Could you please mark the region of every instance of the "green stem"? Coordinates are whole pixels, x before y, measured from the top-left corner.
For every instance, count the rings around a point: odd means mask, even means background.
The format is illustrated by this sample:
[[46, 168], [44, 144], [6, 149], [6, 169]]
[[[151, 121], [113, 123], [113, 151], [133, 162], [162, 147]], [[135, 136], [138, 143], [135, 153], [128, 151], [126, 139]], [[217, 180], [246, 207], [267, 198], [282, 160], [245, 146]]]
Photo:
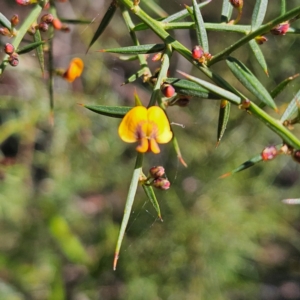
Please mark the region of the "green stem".
[[298, 15], [299, 15], [300, 11], [300, 6], [299, 6], [294, 9], [289, 11], [285, 14], [278, 17], [257, 29], [244, 37], [214, 56], [213, 57], [208, 63], [208, 67], [219, 61], [225, 58], [231, 54], [231, 53], [257, 36], [263, 35], [264, 34], [268, 32], [274, 27], [279, 24], [285, 21], [289, 20]]
[[132, 178], [127, 197], [125, 207], [124, 213], [119, 234], [115, 251], [113, 266], [113, 269], [116, 270], [117, 263], [122, 242], [129, 219], [136, 192], [140, 178], [140, 176], [142, 173], [142, 167], [144, 154], [142, 153], [138, 153], [137, 155], [135, 167]]
[[164, 109], [165, 109], [165, 105], [164, 104], [159, 96], [160, 94], [161, 96], [160, 88], [161, 90], [161, 85], [163, 82], [167, 77], [167, 73], [169, 69], [170, 65], [170, 61], [172, 54], [172, 48], [170, 45], [166, 45], [166, 47], [164, 53], [162, 57], [162, 62], [159, 74], [158, 75], [156, 83], [154, 87], [148, 107], [155, 105], [156, 101], [157, 101], [160, 107]]
[[264, 111], [260, 109], [257, 105], [252, 102], [251, 101], [250, 107], [246, 109], [259, 119], [265, 124], [273, 131], [279, 135], [283, 140], [286, 143], [290, 146], [296, 149], [300, 149], [300, 140], [294, 135], [284, 126], [282, 124], [279, 120], [275, 119], [270, 116]]
[[[121, 8], [122, 14], [128, 29], [131, 37], [135, 45], [140, 45], [134, 30], [135, 25], [134, 24], [127, 9], [123, 6], [121, 6]], [[147, 63], [146, 56], [144, 55], [138, 55], [139, 63], [140, 61], [140, 66], [143, 67], [144, 75], [145, 76], [149, 78], [152, 75]]]

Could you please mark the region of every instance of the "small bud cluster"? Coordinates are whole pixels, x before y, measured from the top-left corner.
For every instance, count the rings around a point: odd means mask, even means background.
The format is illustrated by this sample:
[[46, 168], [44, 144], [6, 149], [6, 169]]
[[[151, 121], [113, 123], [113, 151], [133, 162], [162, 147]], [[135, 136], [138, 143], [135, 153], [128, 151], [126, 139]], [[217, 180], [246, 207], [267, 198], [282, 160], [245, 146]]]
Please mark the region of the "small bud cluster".
[[259, 36], [255, 37], [255, 40], [258, 45], [261, 45], [268, 41], [268, 39], [264, 36]]
[[15, 49], [13, 45], [9, 43], [6, 43], [4, 47], [4, 51], [8, 56], [9, 54], [8, 61], [11, 66], [16, 67], [19, 63], [18, 55], [15, 51]]
[[193, 58], [202, 64], [206, 64], [210, 59], [211, 61], [212, 55], [210, 53], [206, 52], [204, 52], [203, 48], [201, 46], [197, 45], [192, 50], [192, 54]]
[[289, 30], [290, 26], [289, 22], [286, 22], [279, 24], [269, 31], [274, 35], [285, 35], [288, 30]]
[[153, 180], [152, 185], [156, 188], [163, 190], [166, 190], [170, 188], [170, 184], [169, 180], [165, 177], [165, 171], [164, 167], [160, 166], [154, 166], [149, 170], [150, 176]]
[[275, 146], [270, 146], [268, 147], [267, 147], [262, 151], [261, 156], [263, 161], [266, 161], [274, 159], [277, 156], [278, 152], [278, 151]]
[[11, 18], [11, 28], [5, 28], [7, 27], [1, 28], [0, 29], [0, 35], [2, 35], [10, 38], [16, 36], [16, 30], [14, 28], [19, 22], [19, 18], [17, 14], [14, 14]]

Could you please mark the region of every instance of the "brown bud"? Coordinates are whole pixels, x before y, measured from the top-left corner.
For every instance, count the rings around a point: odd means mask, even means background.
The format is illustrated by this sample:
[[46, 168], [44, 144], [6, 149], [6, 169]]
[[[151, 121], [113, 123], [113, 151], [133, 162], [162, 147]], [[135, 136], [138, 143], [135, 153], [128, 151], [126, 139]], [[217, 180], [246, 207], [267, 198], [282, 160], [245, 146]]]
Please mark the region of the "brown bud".
[[40, 31], [44, 32], [48, 31], [49, 26], [46, 22], [43, 22], [39, 23], [38, 27]]
[[268, 39], [264, 36], [259, 36], [255, 37], [255, 40], [258, 45], [261, 45], [268, 41]]
[[62, 24], [61, 30], [62, 32], [69, 33], [71, 31], [69, 26], [64, 24], [63, 26]]
[[173, 86], [169, 84], [166, 84], [166, 83], [162, 85], [162, 92], [165, 97], [169, 98], [173, 96], [174, 96], [175, 92], [175, 90]]
[[53, 22], [54, 18], [52, 14], [44, 14], [41, 18], [41, 22], [46, 22], [44, 23], [51, 24]]
[[11, 37], [12, 35], [10, 31], [8, 30], [10, 29], [4, 28], [0, 28], [0, 33], [1, 35]]
[[199, 46], [195, 46], [192, 50], [192, 54], [193, 58], [197, 60], [199, 59], [203, 56], [204, 52], [202, 48], [202, 47]]
[[263, 150], [261, 154], [262, 160], [264, 160], [265, 161], [274, 159], [278, 153], [278, 152], [275, 146], [270, 146], [268, 147], [267, 147]]
[[162, 177], [158, 178], [153, 181], [153, 185], [154, 187], [159, 189], [166, 190], [170, 188], [170, 183], [168, 179], [164, 178], [160, 178]]
[[150, 168], [149, 172], [151, 177], [156, 179], [165, 175], [165, 171], [164, 167], [160, 166], [155, 166], [151, 168]]
[[19, 18], [17, 14], [14, 14], [11, 19], [10, 22], [11, 20], [11, 24], [13, 27], [16, 26], [19, 22]]
[[19, 63], [19, 61], [17, 53], [13, 53], [13, 54], [9, 56], [8, 61], [11, 66], [16, 67]]
[[5, 48], [4, 46], [4, 51], [6, 54], [10, 54], [14, 53], [15, 50], [13, 45], [9, 43], [6, 43]]
[[288, 30], [290, 26], [289, 22], [285, 22], [280, 24], [279, 24], [269, 31], [274, 35], [285, 35]]

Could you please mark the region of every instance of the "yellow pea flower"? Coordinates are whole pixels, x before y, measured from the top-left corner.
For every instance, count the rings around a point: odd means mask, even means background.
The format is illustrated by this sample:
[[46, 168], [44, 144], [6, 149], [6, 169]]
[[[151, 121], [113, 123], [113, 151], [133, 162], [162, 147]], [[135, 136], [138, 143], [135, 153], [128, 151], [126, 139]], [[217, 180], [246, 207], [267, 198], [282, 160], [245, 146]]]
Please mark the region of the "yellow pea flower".
[[138, 142], [138, 146], [136, 148], [137, 151], [143, 153], [149, 151], [151, 151], [156, 154], [160, 152], [158, 144], [162, 144], [167, 143], [171, 140], [173, 135], [170, 126], [169, 122], [164, 111], [160, 107], [154, 106], [148, 108], [141, 106], [137, 106], [133, 108], [126, 114], [121, 123], [118, 130], [119, 137], [125, 142], [130, 143]]
[[74, 58], [70, 63], [68, 69], [62, 74], [63, 78], [70, 82], [73, 82], [78, 76], [79, 78], [84, 68], [84, 64], [83, 61], [79, 58]]

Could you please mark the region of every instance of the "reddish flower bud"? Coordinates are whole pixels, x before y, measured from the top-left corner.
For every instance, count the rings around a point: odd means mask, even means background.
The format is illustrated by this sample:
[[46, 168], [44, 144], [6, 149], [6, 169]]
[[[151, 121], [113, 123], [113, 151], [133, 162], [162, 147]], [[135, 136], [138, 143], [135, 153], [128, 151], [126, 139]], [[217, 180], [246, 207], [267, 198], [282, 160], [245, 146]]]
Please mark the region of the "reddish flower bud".
[[202, 47], [199, 46], [195, 46], [192, 50], [192, 54], [193, 58], [197, 60], [201, 58], [204, 54], [204, 52], [202, 48]]
[[259, 36], [255, 37], [255, 40], [258, 45], [261, 45], [268, 41], [268, 39], [264, 36]]
[[10, 29], [4, 28], [0, 28], [0, 33], [1, 35], [11, 37], [12, 35], [10, 31], [8, 30]]
[[270, 32], [274, 35], [285, 35], [288, 30], [290, 26], [289, 22], [287, 22], [279, 24], [272, 29], [271, 30]]
[[160, 61], [162, 57], [162, 52], [158, 52], [160, 53], [157, 53], [153, 56], [152, 61], [157, 62], [155, 61]]
[[5, 48], [4, 46], [4, 51], [6, 54], [10, 54], [14, 53], [15, 50], [13, 45], [9, 43], [6, 43]]
[[19, 18], [17, 14], [14, 14], [11, 19], [10, 22], [11, 20], [11, 24], [13, 27], [16, 26], [19, 22]]
[[162, 92], [165, 97], [169, 98], [173, 96], [174, 96], [175, 92], [175, 90], [173, 86], [169, 84], [163, 84], [162, 87]]
[[278, 153], [278, 152], [275, 146], [270, 146], [268, 147], [267, 147], [263, 150], [261, 154], [262, 160], [264, 160], [265, 161], [274, 159]]
[[153, 185], [154, 187], [159, 189], [166, 190], [170, 188], [170, 183], [168, 179], [164, 178], [158, 178], [153, 181]]
[[241, 9], [243, 6], [243, 0], [229, 0], [233, 7], [238, 8], [236, 9]]
[[11, 66], [16, 67], [19, 63], [19, 61], [17, 53], [13, 53], [13, 54], [9, 56], [8, 61]]
[[62, 24], [60, 20], [58, 19], [54, 19], [52, 22], [52, 24], [54, 28], [54, 29], [59, 30], [62, 28]]
[[30, 5], [32, 3], [31, 0], [16, 0], [16, 3], [23, 6]]
[[45, 22], [41, 22], [38, 26], [39, 30], [43, 32], [44, 32], [48, 31], [49, 25]]
[[156, 179], [165, 175], [165, 171], [164, 167], [160, 166], [155, 166], [151, 168], [150, 168], [149, 172], [151, 177]]
[[41, 17], [41, 22], [46, 22], [44, 23], [51, 24], [53, 22], [54, 18], [52, 14], [46, 14]]

